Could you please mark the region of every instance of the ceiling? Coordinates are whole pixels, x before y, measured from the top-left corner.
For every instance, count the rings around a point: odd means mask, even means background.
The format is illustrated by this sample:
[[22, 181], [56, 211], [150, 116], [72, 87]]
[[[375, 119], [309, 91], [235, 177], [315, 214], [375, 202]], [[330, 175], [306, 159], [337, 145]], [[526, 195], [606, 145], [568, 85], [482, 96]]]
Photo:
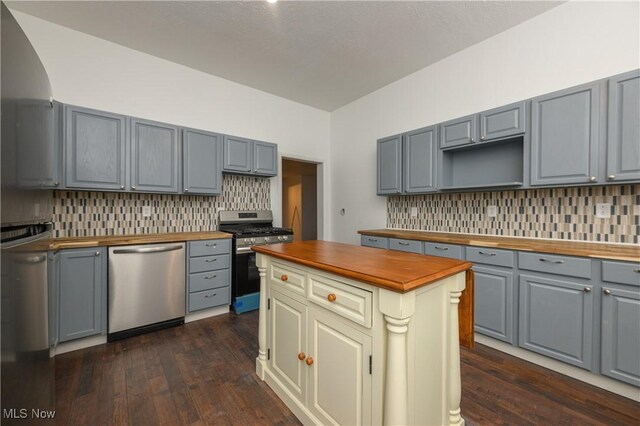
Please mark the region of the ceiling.
[[181, 2], [175, 1], [12, 1], [7, 4], [14, 9], [134, 49], [263, 91], [324, 110], [331, 111], [416, 71], [557, 6], [562, 2], [540, 1], [283, 1], [273, 4], [262, 1]]

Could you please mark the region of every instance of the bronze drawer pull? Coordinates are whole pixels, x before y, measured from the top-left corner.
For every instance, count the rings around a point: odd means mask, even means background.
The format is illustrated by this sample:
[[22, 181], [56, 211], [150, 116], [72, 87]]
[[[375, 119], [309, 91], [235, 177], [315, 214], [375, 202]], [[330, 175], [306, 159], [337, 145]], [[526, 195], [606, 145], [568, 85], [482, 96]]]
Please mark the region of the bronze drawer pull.
[[288, 281], [288, 276], [286, 274], [282, 274], [284, 275], [281, 275], [280, 279], [284, 282]]
[[562, 264], [565, 262], [562, 260], [552, 260], [544, 258], [543, 258], [538, 259], [543, 262], [547, 262], [555, 264]]
[[337, 296], [333, 293], [329, 293], [327, 297], [327, 300], [330, 302], [335, 302], [337, 298]]
[[496, 256], [496, 253], [494, 252], [490, 252], [478, 251], [479, 254], [489, 256]]
[[450, 248], [446, 247], [437, 246], [433, 247], [438, 250], [445, 251], [446, 251]]
[[410, 244], [411, 243], [403, 242], [398, 242], [399, 245], [405, 246], [409, 246]]

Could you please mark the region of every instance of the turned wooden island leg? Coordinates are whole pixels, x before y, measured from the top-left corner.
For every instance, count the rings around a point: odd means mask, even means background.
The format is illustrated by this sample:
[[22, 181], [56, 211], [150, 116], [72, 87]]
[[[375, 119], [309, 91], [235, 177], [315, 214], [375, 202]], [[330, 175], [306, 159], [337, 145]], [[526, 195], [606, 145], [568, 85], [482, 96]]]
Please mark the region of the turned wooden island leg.
[[[450, 338], [450, 349], [449, 384], [448, 407], [449, 405], [449, 425], [464, 425], [465, 421], [461, 416], [460, 404], [461, 398], [461, 382], [460, 359], [460, 348], [458, 332], [459, 332], [458, 306], [464, 283], [461, 289], [459, 282], [456, 288], [452, 289], [450, 293], [450, 325], [451, 329]], [[459, 276], [458, 281], [462, 281]]]
[[256, 360], [256, 374], [261, 378], [259, 379], [264, 380], [264, 373], [267, 361], [267, 298], [266, 289], [267, 285], [266, 280], [266, 265], [263, 264], [262, 256], [258, 253], [256, 261], [258, 266], [260, 281], [259, 319], [259, 329], [258, 333], [259, 343], [259, 354]]
[[386, 327], [388, 332], [387, 349], [387, 363], [385, 379], [385, 396], [384, 425], [406, 425], [408, 421], [408, 373], [407, 334], [410, 318], [398, 319], [385, 315]]

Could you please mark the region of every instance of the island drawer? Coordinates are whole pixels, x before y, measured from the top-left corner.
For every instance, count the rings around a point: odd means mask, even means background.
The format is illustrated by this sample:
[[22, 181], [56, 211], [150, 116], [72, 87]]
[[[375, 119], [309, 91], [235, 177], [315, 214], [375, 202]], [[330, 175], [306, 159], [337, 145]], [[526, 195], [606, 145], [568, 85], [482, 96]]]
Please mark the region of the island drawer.
[[196, 292], [216, 288], [230, 285], [230, 269], [226, 269], [222, 270], [218, 270], [198, 273], [189, 274], [189, 292]]
[[602, 261], [602, 280], [607, 282], [625, 284], [640, 286], [640, 263], [626, 262]]
[[372, 292], [338, 281], [325, 277], [313, 274], [309, 274], [307, 295], [308, 300], [358, 324], [371, 328], [372, 324]]
[[280, 290], [284, 289], [300, 295], [305, 296], [306, 284], [306, 274], [304, 271], [276, 262], [272, 262], [270, 281], [272, 286]]
[[226, 255], [211, 256], [192, 258], [189, 259], [189, 273], [195, 273], [229, 268], [230, 264], [230, 257], [228, 254]]
[[388, 238], [384, 237], [378, 237], [365, 235], [361, 235], [361, 245], [363, 246], [379, 248], [385, 249], [389, 248], [389, 243]]
[[228, 239], [218, 239], [214, 240], [194, 241], [189, 241], [189, 249], [190, 257], [206, 256], [222, 254], [229, 254], [231, 241]]
[[230, 289], [228, 286], [189, 294], [189, 310], [190, 312], [222, 305], [228, 305], [230, 301]]
[[444, 257], [456, 259], [462, 259], [462, 246], [456, 245], [436, 243], [424, 242], [424, 254], [428, 255]]
[[467, 247], [466, 252], [466, 260], [475, 263], [485, 264], [512, 268], [514, 265], [514, 255], [513, 251], [478, 247]]
[[422, 254], [423, 251], [422, 246], [423, 246], [421, 241], [410, 240], [390, 238], [389, 241], [389, 249]]
[[552, 255], [541, 253], [526, 253], [520, 252], [518, 255], [518, 265], [520, 269], [543, 272], [546, 273], [563, 275], [581, 278], [591, 278], [591, 259]]

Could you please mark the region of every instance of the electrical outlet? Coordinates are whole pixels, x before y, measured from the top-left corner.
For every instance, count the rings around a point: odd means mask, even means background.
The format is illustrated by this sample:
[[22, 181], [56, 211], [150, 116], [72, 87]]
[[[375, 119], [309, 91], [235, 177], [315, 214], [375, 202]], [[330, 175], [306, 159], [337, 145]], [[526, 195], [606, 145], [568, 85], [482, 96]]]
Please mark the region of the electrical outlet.
[[596, 206], [596, 217], [599, 218], [606, 219], [610, 218], [611, 214], [611, 204], [609, 203], [597, 203]]
[[143, 206], [142, 211], [142, 216], [145, 217], [151, 217], [151, 206]]
[[413, 218], [417, 218], [418, 214], [418, 210], [417, 207], [411, 207], [410, 214], [411, 217]]
[[497, 206], [495, 205], [491, 205], [487, 207], [487, 216], [491, 218], [497, 217]]

